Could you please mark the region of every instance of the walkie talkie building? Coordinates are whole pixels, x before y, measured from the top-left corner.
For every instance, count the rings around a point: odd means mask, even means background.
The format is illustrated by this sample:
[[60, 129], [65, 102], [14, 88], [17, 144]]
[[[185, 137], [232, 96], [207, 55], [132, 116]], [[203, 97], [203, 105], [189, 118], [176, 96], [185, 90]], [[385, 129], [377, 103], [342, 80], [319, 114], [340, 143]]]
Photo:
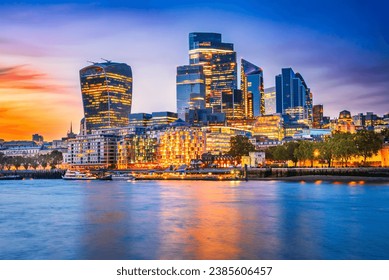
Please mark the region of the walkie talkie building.
[[90, 134], [93, 129], [96, 129], [125, 126], [130, 122], [128, 116], [131, 112], [132, 98], [132, 71], [130, 66], [124, 63], [117, 63], [108, 61], [103, 63], [95, 63], [80, 70], [80, 76], [81, 88], [84, 111], [86, 126], [86, 132]]

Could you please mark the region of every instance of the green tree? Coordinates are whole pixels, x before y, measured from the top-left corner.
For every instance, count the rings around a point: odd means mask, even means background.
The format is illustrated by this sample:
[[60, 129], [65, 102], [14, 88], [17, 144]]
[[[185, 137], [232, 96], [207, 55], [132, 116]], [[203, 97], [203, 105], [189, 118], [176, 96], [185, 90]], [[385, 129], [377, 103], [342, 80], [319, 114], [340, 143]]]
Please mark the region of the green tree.
[[319, 158], [322, 160], [326, 161], [328, 165], [328, 167], [331, 167], [332, 161], [334, 157], [334, 148], [335, 142], [332, 137], [328, 137], [330, 138], [326, 138], [322, 143], [321, 141], [318, 145], [319, 153]]
[[231, 146], [229, 151], [228, 153], [232, 156], [236, 157], [247, 156], [249, 155], [249, 152], [251, 152], [255, 151], [255, 146], [250, 142], [248, 137], [247, 137], [239, 135], [232, 137], [230, 141]]
[[388, 142], [389, 140], [389, 128], [386, 128], [382, 130], [380, 134], [381, 134], [383, 141], [384, 142]]
[[285, 156], [287, 160], [291, 160], [294, 164], [295, 168], [297, 165], [298, 159], [295, 154], [295, 152], [298, 148], [300, 144], [301, 143], [292, 141], [284, 144], [285, 148], [285, 152], [286, 152]]
[[363, 157], [363, 165], [366, 165], [366, 159], [378, 153], [378, 152], [381, 148], [383, 143], [383, 141], [379, 134], [378, 134], [373, 131], [363, 130], [359, 130], [361, 131], [358, 131], [355, 138], [355, 142], [357, 149], [357, 154]]
[[314, 155], [315, 150], [317, 147], [316, 143], [309, 141], [301, 141], [298, 147], [294, 152], [294, 156], [300, 161], [303, 161], [305, 167], [305, 161], [309, 160], [310, 162], [310, 166], [313, 167], [313, 162], [315, 158], [315, 153]]
[[332, 138], [333, 144], [333, 151], [334, 157], [342, 162], [342, 167], [344, 163], [346, 167], [348, 166], [348, 162], [350, 158], [356, 155], [357, 155], [357, 147], [355, 141], [355, 135], [354, 135], [350, 133], [335, 133]]

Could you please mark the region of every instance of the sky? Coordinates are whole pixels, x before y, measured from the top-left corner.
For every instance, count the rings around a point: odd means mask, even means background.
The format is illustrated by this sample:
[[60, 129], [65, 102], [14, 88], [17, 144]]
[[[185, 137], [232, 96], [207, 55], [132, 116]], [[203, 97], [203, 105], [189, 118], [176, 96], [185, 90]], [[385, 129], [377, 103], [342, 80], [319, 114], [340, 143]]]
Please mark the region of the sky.
[[88, 65], [90, 61], [99, 62], [102, 58], [131, 65], [133, 75], [133, 101], [132, 112], [176, 111], [176, 66], [188, 64], [188, 33], [193, 32], [217, 32], [222, 34], [224, 42], [233, 43], [238, 59], [243, 58], [263, 68], [265, 88], [274, 86], [275, 75], [281, 73], [281, 68], [292, 67], [295, 72], [301, 73], [313, 93], [314, 104], [324, 104], [324, 115], [335, 117], [344, 109], [349, 110], [352, 114], [372, 112], [382, 115], [389, 112], [389, 19], [385, 14], [389, 7], [384, 1], [309, 1], [305, 0], [285, 1], [258, 0], [234, 1], [189, 1], [185, 0], [177, 1], [38, 1], [1, 1], [0, 7], [0, 138], [5, 140], [18, 139], [31, 139], [32, 134], [39, 133], [47, 140], [59, 139], [67, 134], [71, 121], [75, 132], [79, 132], [79, 123], [83, 115], [79, 75], [79, 70]]

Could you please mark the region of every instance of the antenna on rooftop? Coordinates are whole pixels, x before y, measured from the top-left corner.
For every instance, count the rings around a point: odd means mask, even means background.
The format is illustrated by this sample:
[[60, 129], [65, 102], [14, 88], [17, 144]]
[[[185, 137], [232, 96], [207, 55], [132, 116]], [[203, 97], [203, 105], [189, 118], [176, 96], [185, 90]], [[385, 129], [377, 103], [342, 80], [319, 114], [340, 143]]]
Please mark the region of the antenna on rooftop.
[[96, 64], [96, 62], [91, 61], [87, 61], [87, 62], [92, 64]]
[[108, 62], [106, 63], [111, 63], [113, 61], [109, 60], [106, 60], [108, 59], [101, 58], [101, 60]]

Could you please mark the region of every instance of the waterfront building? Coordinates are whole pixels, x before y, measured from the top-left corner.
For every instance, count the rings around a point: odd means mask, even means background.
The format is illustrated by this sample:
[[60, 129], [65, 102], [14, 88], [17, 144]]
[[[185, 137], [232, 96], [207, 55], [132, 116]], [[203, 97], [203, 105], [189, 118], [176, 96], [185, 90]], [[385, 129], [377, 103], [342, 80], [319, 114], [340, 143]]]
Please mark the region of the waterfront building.
[[166, 167], [171, 166], [190, 165], [191, 160], [196, 159], [200, 159], [202, 154], [205, 152], [205, 133], [199, 127], [181, 126], [171, 126], [160, 132], [158, 138], [159, 142], [158, 144], [157, 159], [159, 164]]
[[144, 133], [140, 134], [129, 134], [118, 140], [117, 145], [117, 169], [128, 169], [132, 167], [142, 167], [147, 166], [151, 164], [156, 164], [157, 158], [157, 137], [150, 133]]
[[225, 154], [229, 152], [231, 145], [231, 138], [238, 135], [249, 137], [253, 136], [250, 131], [242, 129], [225, 126], [210, 126], [208, 127], [204, 127], [203, 130], [206, 134], [206, 139], [205, 143], [207, 152], [213, 155]]
[[314, 105], [313, 108], [313, 120], [312, 127], [315, 128], [321, 128], [323, 124], [323, 105]]
[[292, 68], [282, 68], [282, 74], [276, 76], [276, 112], [282, 114], [286, 114], [295, 119], [304, 121], [306, 124], [311, 125], [312, 123], [312, 94], [306, 84], [300, 73], [293, 72]]
[[93, 129], [107, 128], [121, 126], [127, 126], [129, 122], [128, 116], [131, 112], [132, 96], [132, 71], [130, 66], [124, 63], [117, 63], [108, 61], [103, 63], [95, 63], [80, 70], [80, 78], [85, 121], [86, 132], [90, 134]]
[[[212, 108], [212, 112], [218, 113], [222, 112], [222, 94], [233, 94], [233, 90], [237, 88], [237, 73], [236, 52], [234, 51], [233, 44], [222, 42], [222, 36], [218, 33], [212, 33], [194, 32], [189, 34], [189, 64], [193, 66], [202, 66], [205, 80], [205, 106], [208, 108]], [[198, 74], [198, 78], [202, 75]]]
[[187, 120], [187, 115], [189, 110], [200, 109], [205, 109], [205, 78], [202, 65], [186, 65], [177, 67], [176, 87], [176, 95], [178, 119]]
[[284, 137], [295, 138], [300, 138], [299, 136], [304, 132], [302, 131], [309, 129], [309, 128], [306, 124], [300, 123], [284, 123], [284, 127], [285, 135]]
[[265, 115], [265, 110], [264, 87], [263, 70], [259, 67], [247, 61], [248, 60], [241, 59], [241, 89], [243, 93], [244, 112], [245, 118], [251, 118], [259, 116]]
[[64, 156], [65, 163], [73, 166], [86, 168], [115, 168], [117, 161], [117, 142], [120, 136], [113, 134], [107, 134], [102, 131], [96, 131], [96, 133], [84, 135], [80, 135], [75, 138], [68, 141], [68, 152]]
[[271, 87], [269, 88], [265, 88], [264, 91], [264, 98], [265, 114], [263, 115], [271, 115], [276, 113], [276, 89], [275, 87]]
[[253, 136], [264, 136], [272, 140], [277, 140], [281, 141], [285, 136], [284, 125], [282, 116], [279, 114], [276, 114], [272, 115], [268, 115], [257, 117], [255, 122], [253, 126]]

